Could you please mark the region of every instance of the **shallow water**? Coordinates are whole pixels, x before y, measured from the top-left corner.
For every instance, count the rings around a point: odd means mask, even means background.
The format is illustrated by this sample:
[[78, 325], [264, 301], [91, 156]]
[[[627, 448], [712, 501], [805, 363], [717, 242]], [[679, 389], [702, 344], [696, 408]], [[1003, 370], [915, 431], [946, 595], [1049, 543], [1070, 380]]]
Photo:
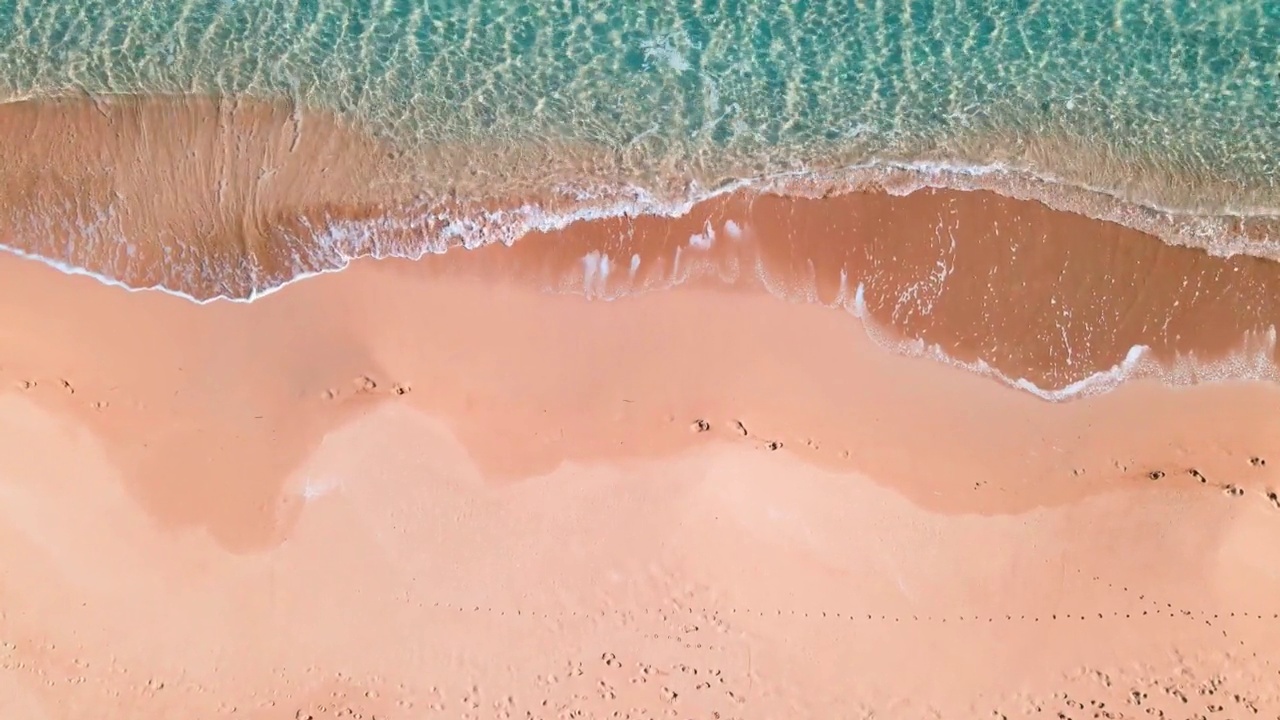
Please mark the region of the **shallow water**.
[[503, 194], [504, 171], [521, 172], [513, 157], [537, 156], [521, 183], [576, 184], [585, 193], [626, 186], [668, 201], [739, 178], [841, 168], [880, 161], [1009, 167], [1114, 194], [1139, 204], [1207, 214], [1275, 215], [1280, 205], [1280, 3], [1258, 0], [1136, 2], [1121, 0], [788, 1], [782, 4], [725, 0], [551, 2], [388, 0], [2, 0], [0, 15], [0, 92], [12, 98], [71, 93], [204, 93], [286, 98], [336, 110], [419, 157], [423, 184], [457, 179], [457, 165], [426, 166], [434, 147], [486, 148], [476, 192]]

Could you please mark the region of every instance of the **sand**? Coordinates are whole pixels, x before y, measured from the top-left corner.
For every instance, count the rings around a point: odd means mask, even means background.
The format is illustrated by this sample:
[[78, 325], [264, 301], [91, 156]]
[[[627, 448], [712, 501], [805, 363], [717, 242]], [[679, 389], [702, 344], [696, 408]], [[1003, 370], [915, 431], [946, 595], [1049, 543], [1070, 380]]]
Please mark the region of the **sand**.
[[[740, 191], [704, 202], [679, 218], [617, 217], [529, 235], [515, 244], [406, 260], [363, 260], [246, 303], [198, 303], [158, 292], [131, 292], [6, 252], [0, 262], [0, 719], [83, 718], [935, 718], [1280, 716], [1280, 495], [1280, 393], [1273, 380], [1280, 274], [1275, 263], [1173, 247], [1131, 229], [984, 191], [925, 190], [902, 196], [871, 189], [823, 198]], [[198, 298], [247, 297], [362, 254], [415, 255], [446, 220], [397, 225], [433, 199], [413, 196], [396, 151], [322, 114], [243, 101], [104, 98], [9, 104], [0, 110], [0, 159], [7, 166], [0, 244], [140, 286], [159, 285]]]
[[357, 207], [370, 214], [381, 202], [405, 199], [408, 193], [394, 182], [395, 153], [375, 138], [356, 132], [324, 112], [234, 98], [117, 96], [60, 98], [0, 103], [0, 163], [6, 169], [4, 202], [0, 207], [0, 244], [106, 275], [134, 287], [200, 287], [208, 296], [246, 294], [255, 286], [278, 284], [296, 271], [322, 267], [329, 259], [328, 248], [315, 244], [315, 223], [340, 220]]
[[1244, 717], [1280, 714], [1280, 575], [1276, 566], [1280, 391], [1265, 383], [1223, 383], [1176, 389], [1141, 380], [1096, 397], [1056, 404], [934, 360], [900, 357], [873, 344], [848, 312], [707, 283], [605, 301], [545, 293], [525, 276], [502, 280], [503, 247], [418, 261], [366, 261], [248, 304], [196, 304], [155, 293], [130, 293], [9, 256], [0, 256], [0, 669], [0, 718], [407, 718]]

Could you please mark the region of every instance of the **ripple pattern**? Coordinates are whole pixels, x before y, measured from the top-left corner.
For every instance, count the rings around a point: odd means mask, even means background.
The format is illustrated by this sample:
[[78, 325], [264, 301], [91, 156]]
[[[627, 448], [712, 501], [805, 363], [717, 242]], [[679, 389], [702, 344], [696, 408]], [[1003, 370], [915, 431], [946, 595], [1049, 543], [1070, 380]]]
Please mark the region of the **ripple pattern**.
[[[513, 152], [536, 156], [541, 179], [618, 183], [677, 193], [688, 186], [714, 187], [734, 178], [841, 168], [880, 160], [1000, 164], [1112, 193], [1132, 202], [1198, 213], [1280, 215], [1280, 3], [1261, 0], [1135, 2], [1131, 0], [786, 0], [553, 0], [0, 0], [0, 95], [11, 99], [70, 94], [197, 93], [282, 98], [338, 112], [418, 156], [422, 176], [458, 169], [431, 167], [428, 152], [441, 146], [495, 149], [484, 180], [498, 184]], [[590, 164], [564, 147], [590, 148]]]

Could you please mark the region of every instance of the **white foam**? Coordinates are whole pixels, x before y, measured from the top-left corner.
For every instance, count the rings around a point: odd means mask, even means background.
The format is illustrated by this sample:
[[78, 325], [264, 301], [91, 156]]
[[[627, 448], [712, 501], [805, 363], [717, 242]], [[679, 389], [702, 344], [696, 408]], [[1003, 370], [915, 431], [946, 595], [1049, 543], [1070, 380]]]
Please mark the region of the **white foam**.
[[611, 267], [611, 262], [608, 255], [600, 251], [593, 251], [582, 257], [583, 271], [583, 293], [587, 298], [604, 296], [607, 288], [607, 282]]
[[711, 226], [709, 221], [707, 221], [702, 232], [690, 236], [689, 245], [695, 249], [708, 250], [712, 248], [714, 244], [716, 236], [715, 230]]
[[1010, 386], [1025, 391], [1052, 402], [1059, 402], [1082, 396], [1094, 395], [1113, 389], [1137, 372], [1149, 350], [1145, 345], [1135, 345], [1127, 352], [1125, 357], [1121, 362], [1109, 369], [1092, 374], [1060, 388], [1043, 388], [1024, 378], [1012, 378], [982, 362], [976, 363], [964, 363], [948, 356], [940, 357], [943, 361], [996, 378]]
[[1272, 327], [1262, 334], [1248, 336], [1237, 351], [1221, 359], [1209, 360], [1192, 356], [1180, 356], [1163, 364], [1153, 356], [1148, 346], [1136, 345], [1130, 348], [1122, 360], [1110, 368], [1090, 374], [1060, 387], [1043, 387], [1026, 378], [1009, 376], [984, 361], [962, 361], [948, 354], [939, 345], [929, 345], [919, 340], [904, 340], [894, 337], [870, 320], [866, 300], [866, 285], [860, 281], [852, 299], [847, 298], [847, 276], [842, 272], [840, 290], [833, 304], [857, 318], [870, 339], [885, 350], [905, 356], [927, 358], [996, 380], [1009, 387], [1029, 393], [1049, 402], [1062, 402], [1109, 392], [1127, 381], [1142, 378], [1152, 378], [1172, 387], [1209, 383], [1240, 381], [1280, 382], [1280, 368], [1274, 363], [1278, 340], [1277, 328]]
[[1050, 402], [1060, 402], [1079, 397], [1098, 394], [1112, 389], [1131, 377], [1142, 367], [1149, 350], [1144, 346], [1133, 346], [1121, 362], [1107, 370], [1092, 374], [1060, 388], [1044, 388], [1025, 378], [1010, 377], [984, 361], [968, 362], [954, 358], [937, 345], [929, 345], [920, 340], [904, 340], [892, 337], [870, 319], [865, 297], [866, 284], [859, 282], [852, 302], [836, 302], [860, 321], [865, 331], [876, 344], [888, 351], [907, 356], [927, 358], [994, 379], [1008, 386], [1034, 395]]
[[[298, 273], [276, 285], [252, 289], [245, 297], [216, 296], [205, 299], [161, 285], [132, 287], [113, 277], [1, 243], [0, 250], [42, 264], [69, 275], [80, 275], [129, 292], [156, 291], [202, 305], [217, 301], [248, 303], [270, 295], [293, 283], [345, 269], [352, 260], [363, 257], [398, 257], [417, 259], [458, 247], [473, 248], [497, 242], [510, 245], [529, 232], [556, 232], [572, 223], [630, 215], [677, 217], [687, 214], [698, 203], [746, 188], [786, 187], [794, 181], [829, 181], [862, 170], [896, 170], [912, 173], [916, 181], [893, 187], [890, 191], [900, 195], [922, 187], [961, 187], [951, 177], [979, 177], [998, 174], [1015, 175], [1063, 185], [1059, 180], [1001, 164], [969, 165], [934, 162], [911, 163], [875, 160], [830, 173], [794, 171], [737, 180], [707, 191], [694, 185], [686, 197], [676, 201], [661, 201], [641, 187], [611, 188], [561, 187], [564, 193], [578, 198], [582, 204], [569, 211], [550, 211], [533, 204], [461, 215], [446, 211], [426, 210], [417, 217], [362, 220], [330, 220], [317, 226], [300, 217], [322, 269]], [[1275, 331], [1260, 342], [1265, 349], [1238, 354], [1222, 361], [1206, 362], [1196, 358], [1178, 358], [1171, 366], [1159, 366], [1144, 346], [1135, 346], [1113, 367], [1058, 388], [1041, 388], [1025, 378], [1009, 378], [983, 362], [967, 363], [951, 358], [939, 349], [890, 343], [895, 351], [926, 356], [994, 378], [1007, 385], [1053, 402], [1104, 392], [1135, 376], [1156, 376], [1173, 385], [1240, 379], [1278, 379], [1274, 363]], [[614, 263], [607, 254], [595, 252], [584, 255], [582, 293], [595, 297], [603, 295]], [[864, 285], [860, 282], [849, 299], [844, 275], [838, 302], [858, 318], [868, 319]], [[385, 247], [380, 241], [380, 233], [406, 233], [429, 238], [416, 248]], [[690, 237], [690, 247], [709, 249], [717, 236], [709, 222], [702, 232]], [[82, 229], [99, 246], [110, 241], [101, 222], [87, 221]], [[943, 262], [929, 280], [935, 293], [953, 269]], [[1223, 212], [1260, 217], [1280, 217], [1280, 213], [1265, 208]], [[742, 238], [742, 227], [732, 219], [723, 223], [724, 234], [734, 239]], [[681, 271], [681, 248], [677, 248], [671, 286], [686, 278]], [[640, 255], [631, 255], [630, 274], [633, 279], [640, 266]], [[1227, 244], [1219, 254], [1239, 253], [1244, 246]], [[1141, 206], [1147, 209], [1181, 215], [1178, 209]], [[1098, 194], [1115, 196], [1103, 189], [1072, 185]], [[127, 257], [134, 252], [133, 244], [119, 241]], [[880, 341], [886, 340], [868, 325], [868, 331]]]
[[865, 284], [860, 281], [855, 291], [855, 295], [853, 301], [852, 314], [859, 319], [865, 319], [867, 316], [867, 310], [865, 298]]
[[[103, 283], [131, 291], [157, 291], [201, 304], [214, 301], [249, 302], [268, 296], [290, 284], [343, 269], [360, 257], [418, 259], [426, 255], [443, 253], [451, 247], [473, 248], [496, 242], [510, 245], [529, 232], [555, 232], [572, 223], [632, 215], [675, 217], [687, 214], [696, 204], [746, 188], [785, 188], [796, 182], [832, 182], [868, 171], [899, 171], [914, 175], [914, 182], [896, 184], [887, 191], [904, 195], [921, 188], [964, 186], [948, 178], [1006, 175], [1066, 186], [1119, 198], [1105, 189], [1066, 183], [1049, 175], [1037, 174], [1009, 165], [997, 163], [974, 165], [931, 161], [907, 162], [875, 159], [836, 170], [821, 172], [797, 170], [737, 179], [707, 191], [694, 185], [685, 198], [664, 202], [640, 187], [594, 188], [563, 184], [555, 186], [559, 192], [577, 197], [583, 203], [570, 211], [550, 211], [533, 204], [460, 216], [441, 211], [424, 210], [421, 216], [409, 219], [347, 220], [333, 219], [318, 227], [303, 217], [298, 219], [310, 232], [310, 241], [324, 250], [325, 267], [298, 273], [274, 286], [252, 289], [244, 298], [222, 294], [200, 299], [186, 292], [161, 285], [134, 287], [108, 276], [0, 243], [0, 250], [43, 263], [64, 273], [89, 276]], [[1249, 244], [1243, 239], [1233, 242], [1219, 242], [1207, 249], [1225, 257], [1237, 253], [1280, 257], [1280, 244]], [[428, 238], [417, 249], [385, 248], [376, 240], [379, 231], [390, 232], [431, 229], [433, 233], [415, 233]], [[1237, 215], [1262, 218], [1280, 218], [1280, 211], [1267, 208], [1226, 209], [1221, 216], [1204, 216], [1206, 234], [1219, 227], [1222, 217]], [[1133, 206], [1174, 215], [1194, 215], [1189, 211], [1153, 206]], [[739, 237], [742, 229], [733, 221], [725, 222], [725, 231], [731, 237]], [[1123, 223], [1124, 218], [1107, 217], [1101, 218]]]

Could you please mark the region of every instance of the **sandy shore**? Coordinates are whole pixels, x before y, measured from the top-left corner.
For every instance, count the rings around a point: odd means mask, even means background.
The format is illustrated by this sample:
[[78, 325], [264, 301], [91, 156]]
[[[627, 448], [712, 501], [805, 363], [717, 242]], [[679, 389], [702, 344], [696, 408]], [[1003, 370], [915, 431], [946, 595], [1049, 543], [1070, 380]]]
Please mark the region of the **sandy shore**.
[[708, 283], [605, 302], [539, 292], [534, 283], [502, 281], [503, 248], [410, 262], [365, 262], [246, 305], [198, 305], [152, 293], [129, 293], [4, 255], [0, 264], [0, 718], [409, 718], [1244, 717], [1280, 714], [1280, 571], [1272, 557], [1279, 538], [1280, 392], [1270, 385], [1234, 383], [1173, 390], [1143, 381], [1082, 401], [1056, 405], [938, 362], [895, 356], [874, 345], [847, 312]]

